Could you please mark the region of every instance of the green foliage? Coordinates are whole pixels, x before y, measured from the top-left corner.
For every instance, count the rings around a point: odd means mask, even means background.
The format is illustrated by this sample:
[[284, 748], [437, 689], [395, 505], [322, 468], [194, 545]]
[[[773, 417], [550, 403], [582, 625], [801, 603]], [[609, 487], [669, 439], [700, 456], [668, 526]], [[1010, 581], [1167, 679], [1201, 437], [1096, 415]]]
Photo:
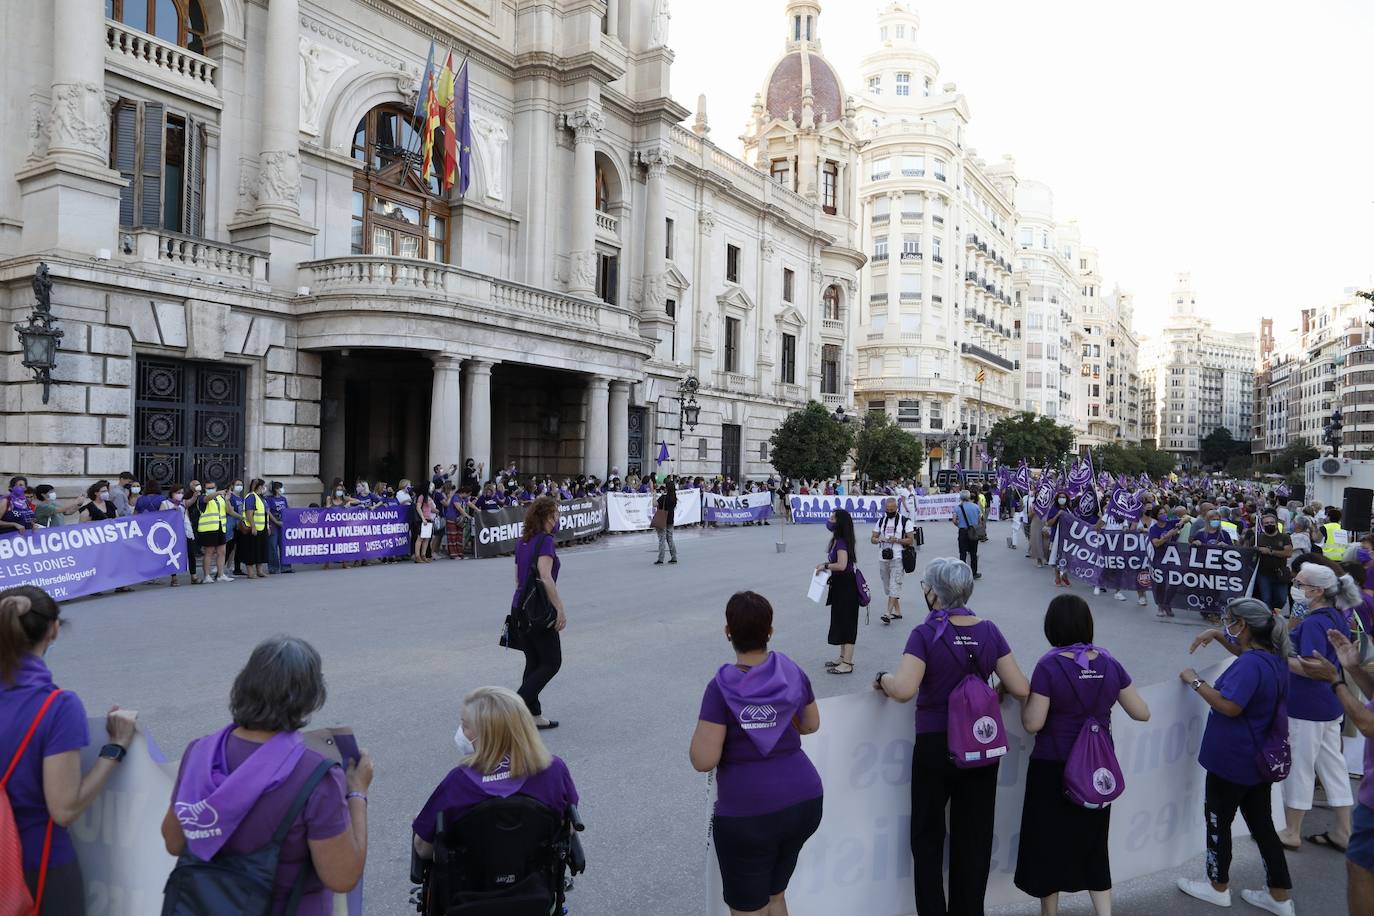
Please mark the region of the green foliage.
[[1275, 455], [1274, 459], [1265, 469], [1266, 473], [1289, 475], [1297, 474], [1296, 482], [1300, 484], [1304, 482], [1304, 469], [1307, 462], [1319, 456], [1319, 450], [1303, 441], [1298, 441], [1291, 443]]
[[1157, 479], [1167, 475], [1174, 471], [1177, 461], [1172, 453], [1151, 448], [1136, 447], [1145, 465], [1145, 470], [1152, 478]]
[[919, 441], [895, 424], [885, 412], [874, 411], [866, 414], [862, 425], [855, 439], [855, 462], [858, 475], [876, 481], [885, 481], [919, 475], [923, 458], [923, 450]]
[[772, 465], [782, 476], [799, 479], [823, 479], [837, 476], [853, 444], [854, 437], [849, 426], [841, 422], [822, 404], [813, 400], [804, 408], [789, 415], [773, 434], [770, 440]]
[[1094, 456], [1097, 467], [1106, 470], [1114, 476], [1122, 473], [1135, 477], [1143, 472], [1156, 479], [1173, 471], [1176, 462], [1174, 456], [1170, 453], [1135, 445], [1124, 445], [1112, 442], [1094, 451]]
[[1248, 440], [1235, 440], [1228, 428], [1218, 427], [1205, 437], [1200, 444], [1200, 457], [1204, 465], [1211, 467], [1229, 466], [1233, 458], [1250, 456], [1250, 446]]
[[1252, 459], [1247, 455], [1235, 454], [1226, 462], [1225, 471], [1231, 477], [1238, 479], [1246, 479], [1252, 476], [1254, 469]]
[[1023, 412], [1015, 416], [1002, 419], [992, 426], [987, 437], [991, 451], [996, 450], [996, 456], [1002, 463], [1014, 465], [1023, 458], [1031, 465], [1057, 464], [1073, 450], [1074, 434], [1070, 428], [1058, 424], [1052, 419], [1027, 412]]

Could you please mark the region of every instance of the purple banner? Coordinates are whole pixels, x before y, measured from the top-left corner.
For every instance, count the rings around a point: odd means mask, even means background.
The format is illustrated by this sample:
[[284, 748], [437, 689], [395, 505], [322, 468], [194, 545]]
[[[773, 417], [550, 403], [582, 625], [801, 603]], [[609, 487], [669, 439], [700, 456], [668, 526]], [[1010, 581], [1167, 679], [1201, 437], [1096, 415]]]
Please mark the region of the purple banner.
[[169, 510], [107, 520], [43, 528], [0, 536], [0, 590], [24, 584], [37, 586], [62, 601], [137, 583], [187, 570], [186, 542], [181, 511]]
[[1111, 589], [1147, 589], [1153, 586], [1150, 569], [1150, 544], [1147, 532], [1104, 529], [1099, 530], [1090, 522], [1071, 514], [1063, 516], [1058, 526], [1054, 563], [1071, 577], [1093, 585]]
[[375, 558], [406, 556], [409, 552], [409, 507], [395, 505], [368, 509], [339, 507], [312, 509], [286, 509], [283, 513], [281, 557], [283, 563], [314, 563], [343, 562]]

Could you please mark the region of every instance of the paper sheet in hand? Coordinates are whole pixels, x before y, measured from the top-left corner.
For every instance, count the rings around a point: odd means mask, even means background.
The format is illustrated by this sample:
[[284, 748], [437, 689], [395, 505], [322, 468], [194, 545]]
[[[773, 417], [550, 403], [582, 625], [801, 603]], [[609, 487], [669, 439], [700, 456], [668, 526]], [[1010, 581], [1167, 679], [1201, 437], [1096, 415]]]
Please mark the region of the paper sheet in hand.
[[822, 571], [813, 575], [808, 591], [808, 598], [812, 601], [818, 604], [824, 603], [828, 581], [830, 574], [828, 571]]

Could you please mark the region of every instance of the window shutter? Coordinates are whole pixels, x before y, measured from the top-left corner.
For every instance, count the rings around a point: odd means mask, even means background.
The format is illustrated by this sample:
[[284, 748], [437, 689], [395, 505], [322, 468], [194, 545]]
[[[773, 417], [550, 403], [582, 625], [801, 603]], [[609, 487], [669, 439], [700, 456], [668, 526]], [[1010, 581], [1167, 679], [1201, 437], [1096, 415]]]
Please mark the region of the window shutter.
[[140, 168], [141, 180], [141, 192], [139, 200], [139, 226], [160, 227], [162, 223], [162, 186], [164, 159], [163, 149], [165, 132], [164, 119], [164, 106], [159, 103], [145, 102], [143, 106], [143, 124]]
[[606, 301], [615, 305], [618, 301], [618, 257], [613, 257], [608, 259], [608, 268], [609, 272], [607, 288], [608, 292]]
[[136, 172], [136, 160], [138, 147], [137, 130], [137, 105], [121, 100], [114, 108], [112, 114], [112, 133], [114, 138], [111, 165], [128, 184], [120, 189], [119, 221], [121, 226], [133, 226], [135, 222], [134, 215], [134, 204], [138, 179]]
[[186, 234], [198, 237], [204, 237], [204, 165], [206, 141], [206, 128], [203, 123], [193, 119], [187, 119], [187, 147], [185, 154], [182, 227]]

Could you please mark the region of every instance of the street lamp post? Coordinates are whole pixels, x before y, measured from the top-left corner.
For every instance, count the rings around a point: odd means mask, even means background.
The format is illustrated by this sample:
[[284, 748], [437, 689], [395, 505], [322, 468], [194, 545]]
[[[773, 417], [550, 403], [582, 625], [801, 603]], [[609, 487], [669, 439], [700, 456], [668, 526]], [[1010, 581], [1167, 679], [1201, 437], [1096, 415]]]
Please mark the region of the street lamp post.
[[58, 343], [65, 333], [54, 325], [56, 320], [51, 313], [51, 293], [52, 283], [46, 263], [39, 263], [32, 282], [36, 300], [35, 310], [31, 314], [26, 324], [16, 325], [15, 329], [21, 341], [23, 367], [33, 370], [35, 379], [43, 384], [42, 402], [46, 405], [49, 401], [50, 386], [54, 383], [50, 375], [55, 366]]
[[695, 398], [700, 386], [697, 377], [690, 375], [679, 383], [678, 393], [676, 399], [679, 405], [679, 424], [677, 430], [677, 451], [674, 456], [674, 476], [678, 478], [680, 469], [678, 463], [682, 446], [683, 427], [687, 426], [694, 432], [699, 420], [700, 408]]

